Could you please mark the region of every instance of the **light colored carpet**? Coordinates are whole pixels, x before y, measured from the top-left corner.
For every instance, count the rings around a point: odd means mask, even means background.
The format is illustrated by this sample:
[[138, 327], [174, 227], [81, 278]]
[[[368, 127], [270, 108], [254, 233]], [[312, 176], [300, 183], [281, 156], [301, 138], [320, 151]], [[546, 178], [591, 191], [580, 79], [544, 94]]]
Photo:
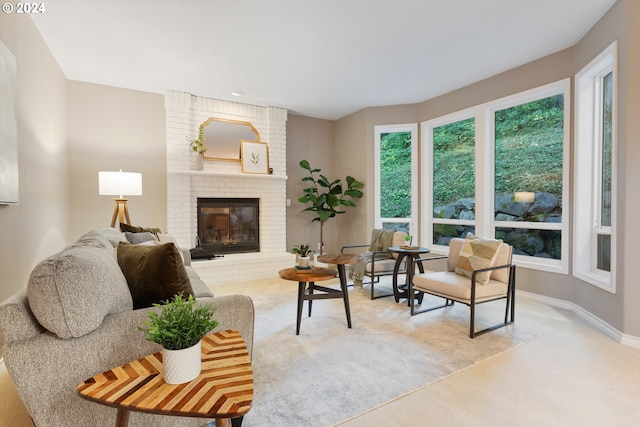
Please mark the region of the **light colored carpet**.
[[[318, 300], [313, 303], [313, 316], [308, 318], [306, 301], [300, 336], [295, 336], [297, 284], [277, 279], [270, 281], [214, 287], [216, 295], [243, 293], [250, 295], [256, 307], [256, 325], [253, 359], [255, 393], [252, 409], [245, 417], [242, 427], [271, 426], [331, 426], [449, 375], [493, 357], [530, 340], [536, 336], [526, 324], [516, 323], [473, 339], [468, 338], [468, 307], [460, 305], [411, 317], [406, 304], [396, 304], [392, 297], [370, 301], [368, 291], [349, 288], [353, 329], [347, 328], [342, 300]], [[5, 370], [0, 376], [0, 426], [32, 426]], [[503, 312], [503, 302], [480, 305], [479, 318], [496, 322]]]
[[[406, 303], [396, 304], [392, 297], [370, 301], [367, 290], [349, 289], [353, 329], [347, 329], [344, 307], [341, 299], [314, 301], [312, 317], [307, 317], [307, 302], [305, 302], [300, 336], [295, 336], [296, 302], [297, 284], [293, 284], [282, 292], [253, 296], [256, 307], [256, 327], [253, 360], [255, 391], [252, 409], [245, 417], [243, 426], [329, 426], [515, 347], [536, 336], [515, 324], [472, 339], [468, 337], [469, 308], [463, 305], [411, 317]], [[491, 322], [496, 323], [504, 314], [504, 301], [480, 305], [478, 327]]]
[[[640, 349], [619, 344], [586, 322], [576, 314], [519, 296], [516, 309], [517, 323], [507, 328], [534, 332], [537, 338], [515, 348], [420, 388], [398, 399], [392, 400], [338, 424], [346, 427], [431, 426], [573, 426], [637, 426], [640, 418], [640, 363]], [[0, 372], [0, 427], [33, 427], [16, 393], [12, 383], [6, 372]], [[243, 293], [251, 296], [260, 305], [270, 300], [262, 295], [295, 292], [295, 284], [277, 279], [218, 285], [213, 288], [217, 295]], [[308, 339], [308, 322], [315, 322], [321, 307], [335, 302], [316, 301], [317, 314], [310, 320], [304, 319], [301, 339]], [[286, 313], [285, 334], [295, 338], [295, 312]], [[324, 405], [325, 396], [304, 392], [309, 405]], [[337, 307], [335, 328], [346, 329], [342, 311]], [[268, 415], [261, 423], [254, 417], [252, 425], [271, 425]], [[354, 312], [354, 327], [362, 326], [360, 315]], [[383, 300], [366, 301], [381, 309]], [[325, 321], [327, 332], [335, 326]], [[261, 399], [254, 403], [254, 409], [263, 404]], [[337, 397], [345, 398], [341, 392], [335, 392]], [[264, 317], [259, 312], [258, 323]], [[488, 334], [501, 334], [502, 330]], [[419, 316], [437, 315], [433, 313]]]

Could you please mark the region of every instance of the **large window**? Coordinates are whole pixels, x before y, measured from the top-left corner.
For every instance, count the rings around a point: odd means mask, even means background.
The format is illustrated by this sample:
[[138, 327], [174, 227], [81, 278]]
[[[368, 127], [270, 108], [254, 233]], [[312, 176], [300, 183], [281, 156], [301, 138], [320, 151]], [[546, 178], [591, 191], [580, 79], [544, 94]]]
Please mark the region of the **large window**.
[[514, 247], [514, 257], [520, 265], [549, 271], [568, 272], [568, 255], [566, 202], [568, 193], [568, 151], [567, 144], [569, 81], [565, 80], [469, 109], [459, 113], [422, 123], [423, 151], [423, 184], [425, 219], [422, 238], [430, 242], [435, 250], [445, 251], [451, 237], [463, 237], [470, 231], [478, 235], [500, 238]]
[[417, 216], [417, 206], [415, 202], [417, 193], [416, 149], [417, 143], [417, 124], [409, 124], [405, 125], [375, 126], [375, 161], [376, 165], [375, 188], [375, 203], [376, 209], [375, 224], [376, 228], [391, 228], [405, 231], [413, 236], [417, 234], [417, 224], [414, 220]]
[[562, 258], [562, 221], [564, 122], [564, 94], [560, 94], [519, 104], [495, 112], [494, 204], [495, 236], [514, 246], [515, 251], [521, 255], [558, 260]]
[[576, 217], [574, 239], [574, 275], [579, 278], [615, 294], [615, 276], [613, 272], [615, 261], [616, 164], [615, 159], [616, 151], [615, 122], [617, 43], [614, 43], [576, 75], [576, 110], [575, 167], [576, 209], [582, 214]]
[[458, 117], [451, 117], [444, 120], [443, 124], [435, 123], [432, 132], [432, 160], [429, 164], [432, 178], [430, 188], [433, 188], [432, 205], [427, 208], [432, 214], [432, 227], [433, 233], [429, 244], [448, 246], [450, 239], [456, 237], [464, 237], [469, 232], [475, 233], [475, 121], [473, 117], [459, 120]]

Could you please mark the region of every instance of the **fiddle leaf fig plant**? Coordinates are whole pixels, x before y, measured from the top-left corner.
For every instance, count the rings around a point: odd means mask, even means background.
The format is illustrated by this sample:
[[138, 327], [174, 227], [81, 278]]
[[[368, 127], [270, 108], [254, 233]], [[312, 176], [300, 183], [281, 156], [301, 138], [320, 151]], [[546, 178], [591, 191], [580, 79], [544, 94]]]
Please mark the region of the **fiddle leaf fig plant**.
[[145, 322], [145, 328], [139, 327], [138, 329], [145, 332], [147, 340], [161, 345], [168, 350], [177, 350], [189, 348], [196, 344], [217, 326], [219, 322], [212, 318], [216, 308], [209, 304], [201, 304], [196, 307], [196, 301], [191, 294], [186, 300], [181, 294], [176, 294], [171, 300], [167, 300], [162, 304], [154, 304], [154, 307], [160, 307], [160, 312], [150, 311]]
[[325, 176], [321, 174], [321, 169], [312, 168], [307, 160], [301, 160], [299, 165], [308, 172], [308, 176], [301, 178], [303, 182], [308, 184], [309, 186], [303, 189], [304, 195], [298, 199], [299, 202], [308, 205], [302, 212], [308, 211], [313, 212], [317, 215], [312, 221], [320, 221], [320, 252], [322, 255], [324, 246], [323, 235], [323, 226], [325, 222], [339, 214], [343, 214], [347, 211], [342, 210], [341, 207], [357, 207], [353, 200], [363, 197], [363, 192], [364, 184], [351, 176], [346, 176], [346, 190], [343, 186], [341, 179], [330, 180]]

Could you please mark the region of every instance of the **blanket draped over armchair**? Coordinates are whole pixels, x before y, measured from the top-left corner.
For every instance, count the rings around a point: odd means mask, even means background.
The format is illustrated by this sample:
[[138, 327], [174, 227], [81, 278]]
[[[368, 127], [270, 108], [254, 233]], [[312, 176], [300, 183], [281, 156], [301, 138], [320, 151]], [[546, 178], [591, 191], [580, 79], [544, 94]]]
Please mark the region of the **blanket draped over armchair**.
[[368, 251], [362, 254], [362, 261], [348, 266], [348, 277], [353, 280], [354, 287], [359, 288], [363, 288], [363, 279], [367, 264], [369, 263], [374, 259], [388, 259], [393, 256], [387, 251], [392, 242], [395, 231], [388, 229], [374, 229], [372, 232], [372, 236]]

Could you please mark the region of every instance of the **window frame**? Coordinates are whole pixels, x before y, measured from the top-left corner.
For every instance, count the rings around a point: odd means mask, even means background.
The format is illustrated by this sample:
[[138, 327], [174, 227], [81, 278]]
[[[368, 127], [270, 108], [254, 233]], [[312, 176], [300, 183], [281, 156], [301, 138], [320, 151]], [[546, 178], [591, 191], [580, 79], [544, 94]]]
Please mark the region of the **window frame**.
[[[448, 246], [437, 245], [433, 244], [433, 224], [472, 225], [478, 230], [477, 225], [478, 218], [476, 213], [474, 220], [447, 219], [434, 218], [433, 187], [434, 183], [433, 174], [433, 165], [434, 159], [433, 150], [434, 142], [433, 140], [434, 134], [433, 130], [439, 127], [448, 125], [473, 118], [475, 121], [474, 125], [475, 131], [475, 140], [478, 140], [479, 127], [474, 108], [460, 111], [427, 121], [421, 123], [422, 146], [421, 155], [421, 165], [422, 187], [423, 194], [426, 194], [422, 198], [422, 206], [423, 218], [429, 217], [430, 220], [421, 225], [422, 234], [420, 240], [431, 249], [435, 253], [448, 253]], [[475, 169], [475, 188], [476, 194], [478, 187], [478, 170], [477, 165], [479, 160], [477, 146], [474, 141], [475, 153], [474, 165]], [[479, 210], [477, 197], [475, 211]], [[424, 191], [428, 189], [428, 196]]]
[[[382, 228], [383, 223], [409, 223], [409, 235], [414, 236], [419, 235], [418, 206], [419, 202], [418, 173], [418, 123], [409, 123], [407, 124], [379, 125], [374, 126], [374, 204], [375, 208], [374, 223], [374, 227], [378, 228]], [[380, 165], [381, 156], [380, 152], [381, 134], [410, 131], [411, 137], [411, 218], [383, 218], [380, 211], [381, 203], [380, 192], [381, 188]]]
[[[524, 91], [447, 115], [429, 120], [421, 123], [422, 148], [422, 178], [423, 208], [425, 213], [422, 217], [422, 242], [432, 242], [433, 212], [432, 199], [433, 185], [432, 172], [433, 129], [444, 124], [475, 116], [476, 154], [475, 164], [476, 188], [476, 204], [475, 227], [477, 235], [488, 236], [495, 236], [495, 228], [500, 227], [537, 229], [558, 229], [561, 233], [561, 258], [557, 260], [514, 254], [513, 259], [518, 266], [539, 270], [565, 274], [569, 271], [570, 216], [569, 197], [570, 142], [569, 138], [571, 87], [569, 78]], [[521, 222], [495, 221], [494, 209], [495, 201], [495, 112], [504, 109], [560, 94], [564, 95], [563, 138], [563, 147], [562, 162], [563, 166], [562, 191], [563, 206], [562, 223]], [[448, 247], [433, 245], [433, 253], [448, 253]]]
[[[573, 276], [579, 279], [613, 294], [616, 294], [616, 264], [617, 158], [617, 140], [618, 48], [616, 40], [575, 75], [575, 124], [574, 147], [575, 153], [574, 164], [575, 212], [589, 212], [576, 217], [574, 221], [573, 258]], [[599, 225], [602, 197], [601, 184], [602, 180], [603, 112], [603, 78], [610, 73], [612, 74], [612, 105], [611, 166], [612, 170], [611, 183], [611, 224], [608, 228]], [[610, 271], [597, 269], [597, 239], [600, 234], [609, 234], [611, 238], [610, 259]]]
[[[496, 221], [492, 214], [490, 224], [492, 235], [497, 227], [517, 228], [541, 230], [557, 230], [561, 232], [561, 260], [548, 259], [514, 254], [513, 259], [520, 266], [540, 270], [566, 274], [569, 272], [570, 214], [569, 204], [570, 170], [570, 117], [571, 89], [570, 78], [539, 87], [489, 103], [487, 118], [491, 120], [488, 124], [491, 134], [490, 155], [488, 160], [491, 164], [489, 181], [495, 192], [495, 128], [494, 113], [498, 111], [560, 94], [564, 95], [563, 106], [564, 111], [563, 118], [563, 144], [562, 215], [562, 223], [528, 222]], [[495, 198], [491, 196], [489, 212], [495, 212]]]

